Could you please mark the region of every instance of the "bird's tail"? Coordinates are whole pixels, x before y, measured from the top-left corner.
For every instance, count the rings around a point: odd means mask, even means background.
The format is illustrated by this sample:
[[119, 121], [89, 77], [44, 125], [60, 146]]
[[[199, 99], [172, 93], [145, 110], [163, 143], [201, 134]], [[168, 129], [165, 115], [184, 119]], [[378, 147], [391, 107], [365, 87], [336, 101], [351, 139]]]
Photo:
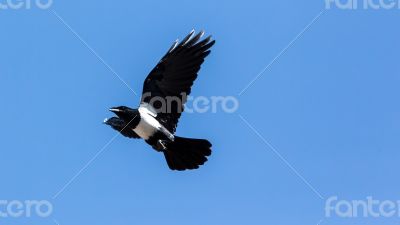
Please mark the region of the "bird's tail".
[[168, 165], [171, 170], [176, 170], [197, 169], [201, 165], [202, 165], [207, 161], [206, 157], [211, 155], [211, 144], [208, 140], [202, 139], [196, 139], [179, 137], [175, 136], [174, 142], [169, 142], [166, 146], [166, 150], [164, 150], [164, 154]]

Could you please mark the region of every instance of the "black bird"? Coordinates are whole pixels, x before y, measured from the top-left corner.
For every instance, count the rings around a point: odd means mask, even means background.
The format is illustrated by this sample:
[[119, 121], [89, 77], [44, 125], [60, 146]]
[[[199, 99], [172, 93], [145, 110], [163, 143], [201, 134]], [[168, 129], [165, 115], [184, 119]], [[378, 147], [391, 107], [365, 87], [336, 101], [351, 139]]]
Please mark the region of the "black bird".
[[210, 48], [215, 44], [215, 40], [211, 40], [211, 35], [201, 40], [204, 33], [203, 31], [197, 34], [192, 30], [181, 42], [175, 41], [170, 48], [147, 77], [144, 82], [141, 101], [138, 109], [132, 109], [125, 106], [114, 107], [109, 110], [113, 112], [118, 116], [105, 120], [104, 123], [110, 126], [125, 136], [131, 138], [142, 138], [157, 151], [164, 153], [169, 169], [176, 170], [196, 169], [207, 161], [207, 157], [211, 155], [211, 144], [208, 140], [178, 137], [174, 135], [179, 119], [183, 110], [187, 95], [191, 93], [191, 87], [204, 60], [210, 53]]

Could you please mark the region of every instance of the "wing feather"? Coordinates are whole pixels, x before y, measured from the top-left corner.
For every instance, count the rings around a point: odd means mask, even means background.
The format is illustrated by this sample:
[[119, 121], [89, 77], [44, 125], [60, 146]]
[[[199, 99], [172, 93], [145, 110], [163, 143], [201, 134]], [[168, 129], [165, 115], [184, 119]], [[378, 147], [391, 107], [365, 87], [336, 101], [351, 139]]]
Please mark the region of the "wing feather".
[[158, 63], [146, 78], [144, 83], [141, 103], [147, 103], [152, 104], [152, 99], [157, 98], [167, 99], [169, 97], [179, 98], [181, 101], [178, 103], [174, 103], [169, 107], [169, 111], [165, 111], [161, 104], [154, 104], [152, 105], [157, 112], [157, 117], [170, 132], [174, 133], [179, 119], [186, 101], [186, 96], [190, 94], [192, 85], [195, 80], [204, 60], [211, 52], [210, 48], [215, 44], [215, 40], [211, 40], [211, 35], [200, 41], [204, 34], [204, 30], [196, 34], [193, 29], [181, 42], [176, 41]]

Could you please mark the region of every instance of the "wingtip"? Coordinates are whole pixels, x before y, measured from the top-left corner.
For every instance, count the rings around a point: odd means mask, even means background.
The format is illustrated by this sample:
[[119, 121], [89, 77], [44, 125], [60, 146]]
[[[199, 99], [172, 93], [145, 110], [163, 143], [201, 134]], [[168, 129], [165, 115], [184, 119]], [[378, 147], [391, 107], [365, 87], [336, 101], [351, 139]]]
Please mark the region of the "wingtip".
[[210, 42], [212, 47], [216, 42], [216, 40], [214, 39], [210, 39], [211, 41]]
[[204, 35], [206, 33], [204, 32], [206, 31], [202, 30], [198, 33], [201, 35], [199, 35], [201, 39]]
[[173, 43], [169, 50], [168, 49], [168, 53], [170, 53], [175, 49], [179, 42], [179, 39], [176, 39]]
[[195, 30], [193, 29], [181, 42], [180, 46], [184, 46], [186, 44], [191, 40], [194, 34]]

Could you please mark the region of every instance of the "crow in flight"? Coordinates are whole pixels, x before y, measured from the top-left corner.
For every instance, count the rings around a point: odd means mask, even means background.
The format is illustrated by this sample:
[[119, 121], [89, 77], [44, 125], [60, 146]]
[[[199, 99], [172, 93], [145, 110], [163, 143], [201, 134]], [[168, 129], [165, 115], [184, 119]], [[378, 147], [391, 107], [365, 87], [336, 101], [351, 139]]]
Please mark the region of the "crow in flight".
[[147, 77], [144, 82], [141, 100], [138, 110], [123, 106], [109, 108], [111, 112], [115, 113], [117, 117], [113, 117], [103, 122], [119, 132], [124, 136], [131, 138], [142, 138], [157, 151], [163, 153], [170, 169], [175, 170], [197, 169], [207, 161], [207, 156], [211, 156], [211, 144], [208, 140], [178, 137], [174, 135], [176, 128], [187, 98], [191, 91], [191, 87], [204, 60], [210, 53], [210, 49], [214, 44], [216, 40], [211, 40], [211, 36], [200, 40], [204, 34], [203, 31], [197, 34], [192, 30], [181, 42], [175, 41], [171, 47], [154, 68]]

